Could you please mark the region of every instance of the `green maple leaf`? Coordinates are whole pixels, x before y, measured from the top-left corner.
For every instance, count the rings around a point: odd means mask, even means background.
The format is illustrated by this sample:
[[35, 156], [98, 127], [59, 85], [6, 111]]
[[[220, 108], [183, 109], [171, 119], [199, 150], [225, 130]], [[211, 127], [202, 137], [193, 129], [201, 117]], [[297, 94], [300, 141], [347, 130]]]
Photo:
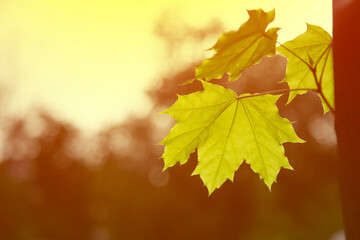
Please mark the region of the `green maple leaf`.
[[286, 76], [283, 81], [289, 84], [290, 89], [308, 89], [303, 91], [291, 91], [289, 97], [288, 103], [292, 101], [297, 96], [295, 95], [303, 94], [312, 89], [318, 92], [322, 101], [325, 113], [334, 108], [334, 87], [333, 64], [332, 42], [332, 38], [325, 30], [318, 26], [307, 24], [307, 31], [294, 39], [285, 43], [277, 48], [277, 51], [286, 56], [288, 60]]
[[279, 96], [266, 94], [250, 95], [246, 94], [238, 96], [235, 92], [217, 85], [202, 81], [204, 91], [178, 97], [178, 101], [167, 110], [163, 112], [175, 118], [178, 122], [171, 130], [169, 134], [161, 143], [165, 148], [163, 157], [165, 164], [164, 170], [178, 163], [183, 164], [188, 160], [190, 154], [198, 147], [198, 164], [192, 175], [200, 175], [210, 194], [228, 179], [233, 180], [234, 174], [244, 160], [249, 164], [254, 172], [258, 173], [270, 190], [272, 184], [276, 179], [281, 167], [292, 169], [284, 152], [283, 142], [302, 142], [293, 129], [291, 122], [279, 115], [276, 105]]
[[196, 69], [195, 77], [198, 79], [204, 79], [208, 81], [221, 78], [226, 73], [230, 74], [229, 81], [233, 81], [239, 78], [241, 72], [250, 66], [259, 62], [263, 56], [267, 55], [270, 56], [274, 55], [276, 51], [276, 46], [277, 32], [280, 28], [272, 28], [266, 31], [267, 25], [275, 19], [275, 11], [265, 12], [261, 9], [256, 10], [248, 10], [249, 20], [241, 26], [237, 31], [233, 31], [223, 34], [212, 48], [216, 52], [214, 56], [209, 59], [204, 60]]

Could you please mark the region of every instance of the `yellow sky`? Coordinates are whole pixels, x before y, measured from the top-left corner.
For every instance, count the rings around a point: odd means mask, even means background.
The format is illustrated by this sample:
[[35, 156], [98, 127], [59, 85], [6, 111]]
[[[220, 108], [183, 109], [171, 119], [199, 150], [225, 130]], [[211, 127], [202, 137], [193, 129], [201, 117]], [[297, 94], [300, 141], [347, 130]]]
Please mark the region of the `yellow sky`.
[[[143, 91], [150, 88], [159, 77], [159, 73], [165, 73], [171, 66], [166, 60], [165, 48], [160, 39], [155, 36], [154, 27], [164, 13], [178, 26], [185, 24], [198, 28], [207, 26], [214, 19], [218, 19], [227, 30], [236, 29], [247, 19], [246, 9], [262, 8], [267, 11], [276, 8], [276, 19], [273, 25], [283, 28], [279, 33], [279, 40], [285, 42], [306, 30], [305, 22], [319, 25], [331, 33], [331, 0], [280, 0], [276, 1], [266, 0], [224, 0], [220, 1], [188, 0], [147, 0], [131, 1], [117, 0], [2, 0], [0, 6], [0, 89], [12, 89], [8, 92], [9, 98], [0, 106], [7, 109], [7, 114], [23, 114], [39, 105], [57, 116], [78, 126], [85, 130], [97, 130], [109, 123], [115, 123], [125, 119], [129, 113], [144, 114], [150, 107]], [[180, 63], [189, 63], [193, 60], [202, 56], [200, 49], [211, 47], [203, 45], [181, 53]], [[195, 48], [200, 54], [194, 54]]]

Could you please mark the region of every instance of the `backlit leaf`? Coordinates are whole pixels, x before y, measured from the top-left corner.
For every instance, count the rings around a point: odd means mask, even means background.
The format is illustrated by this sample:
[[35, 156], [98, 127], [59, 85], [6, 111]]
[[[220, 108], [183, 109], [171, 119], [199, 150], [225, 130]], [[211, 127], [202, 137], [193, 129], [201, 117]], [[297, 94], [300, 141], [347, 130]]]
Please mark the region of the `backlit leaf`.
[[240, 27], [237, 31], [233, 31], [223, 34], [212, 48], [215, 52], [214, 56], [203, 61], [196, 69], [195, 77], [198, 79], [203, 79], [207, 81], [214, 79], [220, 79], [225, 73], [229, 73], [229, 81], [233, 81], [238, 79], [242, 71], [248, 67], [259, 62], [263, 56], [267, 55], [270, 56], [274, 55], [276, 51], [276, 46], [277, 32], [280, 28], [272, 28], [266, 31], [267, 25], [274, 20], [275, 15], [275, 11], [265, 12], [261, 9], [248, 11], [249, 16], [249, 20], [242, 25]]
[[177, 124], [172, 128], [168, 136], [160, 143], [166, 146], [163, 157], [165, 164], [164, 170], [178, 163], [183, 164], [188, 160], [190, 154], [198, 147], [198, 164], [193, 174], [200, 175], [210, 194], [228, 179], [233, 180], [234, 174], [244, 160], [249, 164], [254, 172], [259, 174], [269, 188], [276, 179], [281, 167], [292, 169], [284, 152], [283, 142], [303, 142], [297, 136], [290, 121], [280, 116], [276, 104], [279, 96], [269, 94], [253, 96], [247, 94], [238, 96], [235, 92], [217, 85], [202, 81], [204, 91], [178, 97], [178, 101], [165, 112], [177, 120]]
[[[285, 43], [277, 48], [278, 52], [287, 57], [288, 60], [286, 78], [282, 81], [288, 82], [290, 89], [311, 89], [318, 90], [321, 85], [321, 89], [323, 96], [319, 94], [321, 98], [325, 112], [329, 112], [330, 108], [334, 109], [334, 88], [333, 65], [332, 38], [325, 30], [318, 26], [307, 24], [307, 31], [294, 39]], [[306, 90], [302, 91], [291, 91], [290, 93], [288, 102], [290, 102], [294, 99], [296, 95], [303, 94], [307, 92]], [[327, 99], [328, 103], [326, 103], [324, 97]]]

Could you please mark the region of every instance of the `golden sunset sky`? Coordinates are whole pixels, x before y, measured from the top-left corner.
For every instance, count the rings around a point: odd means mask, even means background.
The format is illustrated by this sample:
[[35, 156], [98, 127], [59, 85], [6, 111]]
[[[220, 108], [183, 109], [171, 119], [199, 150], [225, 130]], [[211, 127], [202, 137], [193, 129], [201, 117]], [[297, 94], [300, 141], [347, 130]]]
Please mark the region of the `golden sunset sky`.
[[151, 88], [175, 65], [187, 64], [204, 56], [202, 50], [211, 47], [214, 42], [182, 50], [176, 63], [167, 61], [166, 47], [163, 42], [154, 32], [155, 27], [159, 20], [174, 23], [174, 29], [185, 25], [196, 28], [206, 28], [215, 19], [222, 23], [225, 31], [235, 30], [248, 19], [246, 9], [262, 8], [267, 11], [276, 8], [276, 19], [270, 27], [281, 27], [279, 34], [279, 41], [284, 42], [307, 30], [305, 22], [322, 26], [326, 30], [331, 33], [332, 25], [332, 0], [280, 0], [276, 1], [266, 0], [225, 0], [219, 1], [187, 0], [178, 1], [172, 0], [141, 0], [135, 1], [109, 0], [4, 0], [0, 3], [0, 76], [1, 104], [3, 116], [22, 116], [36, 107], [44, 109], [59, 118], [74, 124], [84, 130], [95, 131], [109, 124], [121, 121], [131, 114], [140, 115], [145, 114], [151, 107], [144, 91]]

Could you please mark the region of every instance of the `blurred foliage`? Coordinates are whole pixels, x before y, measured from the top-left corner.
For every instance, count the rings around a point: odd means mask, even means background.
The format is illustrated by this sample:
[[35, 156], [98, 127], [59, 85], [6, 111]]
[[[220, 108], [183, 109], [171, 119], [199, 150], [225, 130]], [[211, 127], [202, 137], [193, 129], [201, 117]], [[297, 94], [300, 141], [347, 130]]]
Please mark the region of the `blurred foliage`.
[[[105, 240], [118, 239], [267, 239], [328, 239], [336, 232], [342, 229], [342, 222], [336, 178], [336, 144], [331, 129], [333, 120], [330, 115], [322, 116], [321, 103], [312, 93], [297, 97], [289, 106], [284, 106], [287, 99], [283, 96], [278, 103], [282, 115], [295, 122], [295, 128], [299, 136], [308, 142], [304, 144], [285, 144], [286, 153], [295, 171], [281, 170], [271, 193], [245, 163], [235, 174], [234, 183], [227, 181], [222, 188], [209, 197], [198, 176], [190, 177], [196, 163], [195, 154], [191, 156], [188, 164], [162, 172], [161, 146], [156, 145], [164, 136], [173, 123], [168, 117], [155, 114], [171, 105], [176, 99], [175, 93], [186, 94], [201, 89], [201, 83], [195, 82], [184, 86], [180, 84], [194, 76], [194, 69], [186, 69], [162, 81], [148, 93], [154, 104], [153, 112], [142, 118], [131, 118], [127, 121], [104, 130], [92, 139], [83, 139], [82, 134], [69, 124], [59, 121], [44, 113], [38, 113], [28, 119], [14, 119], [3, 131], [2, 159], [0, 163], [0, 238], [8, 240], [39, 239], [77, 239]], [[265, 58], [260, 63], [244, 71], [238, 82], [230, 83], [223, 79], [215, 81], [239, 92], [253, 92], [283, 88], [278, 82], [284, 77], [286, 60], [281, 56]], [[259, 83], [265, 76], [267, 81]]]

